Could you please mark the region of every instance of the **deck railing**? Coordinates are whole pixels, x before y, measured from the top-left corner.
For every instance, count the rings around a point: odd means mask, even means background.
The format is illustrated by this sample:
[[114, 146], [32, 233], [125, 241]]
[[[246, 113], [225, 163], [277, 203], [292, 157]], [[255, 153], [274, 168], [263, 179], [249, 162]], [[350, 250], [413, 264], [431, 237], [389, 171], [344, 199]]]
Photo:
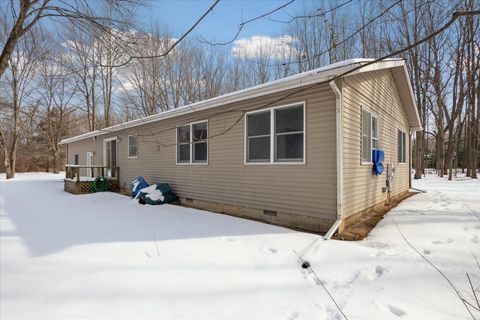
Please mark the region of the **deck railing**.
[[115, 167], [109, 166], [96, 166], [70, 165], [66, 165], [66, 179], [76, 179], [77, 182], [80, 182], [81, 178], [81, 169], [84, 169], [86, 171], [84, 175], [86, 177], [94, 177], [99, 176], [106, 177], [113, 180], [119, 180], [120, 176], [120, 168], [116, 166]]

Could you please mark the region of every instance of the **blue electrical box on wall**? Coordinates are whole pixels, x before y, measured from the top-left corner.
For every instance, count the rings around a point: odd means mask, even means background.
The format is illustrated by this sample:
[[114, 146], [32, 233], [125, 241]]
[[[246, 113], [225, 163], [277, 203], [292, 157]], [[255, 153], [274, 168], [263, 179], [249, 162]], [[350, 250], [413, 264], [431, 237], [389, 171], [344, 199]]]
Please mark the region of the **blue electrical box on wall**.
[[384, 151], [382, 150], [372, 150], [373, 174], [374, 173], [375, 175], [379, 175], [383, 173], [384, 172], [384, 168], [383, 164], [384, 160]]

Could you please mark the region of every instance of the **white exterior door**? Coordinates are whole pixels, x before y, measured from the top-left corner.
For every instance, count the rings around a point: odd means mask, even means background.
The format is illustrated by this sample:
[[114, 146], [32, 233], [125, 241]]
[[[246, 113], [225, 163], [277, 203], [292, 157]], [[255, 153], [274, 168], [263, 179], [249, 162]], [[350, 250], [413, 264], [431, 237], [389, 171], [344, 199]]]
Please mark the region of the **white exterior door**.
[[[94, 164], [94, 159], [93, 152], [87, 152], [86, 158], [86, 162], [87, 166], [93, 166]], [[93, 173], [94, 173], [92, 168], [87, 168], [87, 176], [89, 177], [93, 177]]]

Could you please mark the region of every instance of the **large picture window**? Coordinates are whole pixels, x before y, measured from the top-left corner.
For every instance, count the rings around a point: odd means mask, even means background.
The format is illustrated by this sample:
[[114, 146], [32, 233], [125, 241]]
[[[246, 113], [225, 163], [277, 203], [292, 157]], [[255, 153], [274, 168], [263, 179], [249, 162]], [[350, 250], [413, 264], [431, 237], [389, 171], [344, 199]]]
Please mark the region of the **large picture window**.
[[398, 130], [398, 163], [406, 163], [406, 133], [400, 130]]
[[362, 123], [361, 160], [363, 162], [370, 163], [372, 160], [372, 150], [379, 149], [380, 147], [379, 137], [380, 135], [379, 133], [380, 129], [378, 117], [367, 110], [363, 109], [362, 112]]
[[304, 163], [304, 137], [305, 131], [304, 104], [276, 107], [270, 109], [248, 113], [246, 117], [246, 163]]
[[128, 158], [137, 158], [138, 156], [138, 136], [136, 135], [129, 135], [128, 138]]
[[208, 121], [203, 121], [182, 126], [177, 128], [177, 163], [182, 164], [190, 164], [194, 163], [205, 164], [208, 162]]

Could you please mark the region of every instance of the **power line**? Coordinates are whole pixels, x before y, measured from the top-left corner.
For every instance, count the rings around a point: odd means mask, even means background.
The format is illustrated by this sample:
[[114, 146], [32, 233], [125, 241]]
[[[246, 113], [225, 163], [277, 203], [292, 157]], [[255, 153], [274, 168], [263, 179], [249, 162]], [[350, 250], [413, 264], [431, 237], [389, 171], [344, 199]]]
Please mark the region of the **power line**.
[[[234, 112], [240, 112], [241, 114], [232, 124], [220, 133], [208, 137], [210, 139], [226, 134], [236, 126], [247, 112], [253, 111], [265, 108], [288, 98], [294, 95], [323, 84], [325, 84], [352, 73], [360, 69], [381, 61], [395, 56], [410, 50], [415, 47], [424, 43], [441, 33], [442, 33], [452, 25], [459, 17], [468, 16], [480, 15], [480, 11], [461, 11], [453, 13], [452, 17], [440, 28], [425, 37], [410, 45], [394, 52], [355, 67], [341, 74], [335, 76], [327, 80], [321, 81], [294, 91], [271, 102], [248, 110], [224, 110], [210, 116], [209, 119], [221, 115]], [[162, 129], [162, 130], [146, 135], [144, 134], [139, 136], [153, 136], [167, 132], [180, 126], [186, 125], [193, 121], [200, 120], [199, 118], [195, 120], [191, 120], [182, 124]], [[171, 144], [164, 144], [153, 141], [144, 141], [156, 143], [165, 147], [169, 146], [173, 146], [177, 144], [176, 142]], [[195, 108], [189, 107], [195, 111]], [[109, 132], [107, 129], [103, 131]]]
[[[387, 13], [394, 7], [404, 0], [398, 0], [388, 7], [378, 15], [367, 22], [349, 36], [341, 41], [319, 53], [312, 56], [306, 59], [297, 61], [290, 62], [286, 62], [279, 64], [272, 64], [268, 66], [270, 67], [285, 66], [292, 63], [299, 64], [307, 62], [320, 57], [350, 40], [371, 24], [382, 17]], [[428, 1], [414, 8], [415, 10], [429, 2]]]
[[[327, 80], [321, 81], [301, 88], [285, 95], [273, 101], [251, 109], [245, 110], [223, 110], [209, 116], [208, 119], [229, 113], [240, 113], [240, 115], [231, 125], [221, 132], [217, 134], [209, 136], [208, 140], [224, 135], [234, 128], [241, 120], [247, 112], [254, 111], [265, 108], [282, 101], [294, 95], [315, 87], [321, 85], [325, 84], [352, 73], [362, 68], [392, 57], [410, 50], [413, 48], [422, 44], [448, 29], [459, 17], [480, 15], [480, 10], [478, 11], [462, 11], [454, 12], [449, 20], [441, 27], [425, 37], [410, 45], [394, 52], [355, 67], [341, 74], [335, 76]], [[164, 147], [174, 146], [178, 143], [165, 144], [155, 141], [143, 140], [143, 137], [153, 137], [177, 128], [177, 127], [186, 125], [194, 121], [201, 120], [205, 118], [198, 118], [175, 126], [171, 126], [149, 134], [139, 134], [144, 142], [156, 143]], [[113, 130], [104, 129], [100, 129], [101, 132], [109, 133]], [[184, 107], [189, 107], [194, 111], [199, 111], [189, 105]], [[142, 122], [146, 121], [142, 117]], [[122, 124], [119, 125], [121, 129]]]
[[268, 16], [286, 7], [295, 1], [296, 0], [291, 0], [282, 5], [268, 12], [250, 19], [244, 22], [242, 22], [238, 25], [238, 29], [236, 34], [235, 35], [231, 40], [224, 42], [211, 42], [205, 39], [204, 37], [200, 36], [199, 42], [208, 44], [212, 46], [221, 46], [230, 44], [237, 39], [239, 35], [243, 29], [247, 24], [257, 20]]
[[164, 52], [160, 54], [156, 55], [143, 56], [135, 55], [131, 56], [124, 62], [120, 64], [116, 65], [99, 65], [102, 67], [115, 67], [115, 68], [124, 66], [131, 62], [132, 60], [137, 59], [148, 59], [164, 57], [168, 55], [173, 49], [193, 31], [200, 23], [215, 7], [221, 0], [215, 0], [215, 2], [204, 12], [200, 18], [198, 18], [192, 26], [177, 40]]
[[347, 1], [340, 4], [328, 10], [324, 11], [320, 9], [317, 10], [322, 12], [317, 14], [305, 15], [291, 16], [290, 15], [291, 19], [287, 21], [278, 20], [267, 17], [266, 18], [271, 21], [279, 23], [289, 24], [298, 19], [302, 19], [313, 18], [325, 15], [338, 9], [354, 1], [355, 0], [347, 0]]

